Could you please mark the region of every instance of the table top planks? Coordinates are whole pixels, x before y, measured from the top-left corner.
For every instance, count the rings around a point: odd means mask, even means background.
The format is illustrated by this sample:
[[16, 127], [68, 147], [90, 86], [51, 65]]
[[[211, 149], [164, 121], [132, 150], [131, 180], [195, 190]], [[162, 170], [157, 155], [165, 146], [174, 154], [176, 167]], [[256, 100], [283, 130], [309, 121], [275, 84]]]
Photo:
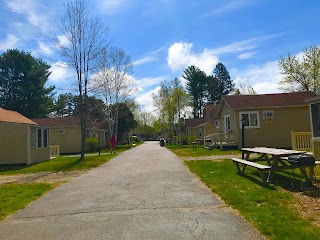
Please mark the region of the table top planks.
[[293, 150], [283, 149], [272, 148], [264, 147], [256, 147], [252, 148], [243, 148], [240, 150], [247, 152], [258, 153], [274, 155], [279, 156], [297, 155], [307, 153], [304, 151]]

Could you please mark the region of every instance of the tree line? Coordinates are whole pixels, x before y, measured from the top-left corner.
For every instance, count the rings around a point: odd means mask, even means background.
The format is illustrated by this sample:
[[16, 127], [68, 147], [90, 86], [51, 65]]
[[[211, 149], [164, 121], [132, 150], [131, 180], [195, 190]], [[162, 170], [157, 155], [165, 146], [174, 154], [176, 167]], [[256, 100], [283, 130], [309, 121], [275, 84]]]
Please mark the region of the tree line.
[[[74, 72], [76, 81], [72, 80], [72, 85], [77, 86], [76, 101], [76, 112], [81, 119], [81, 158], [84, 158], [85, 140], [89, 114], [93, 95], [104, 97], [104, 107], [107, 119], [111, 124], [110, 132], [114, 134], [119, 133], [119, 121], [120, 111], [125, 103], [137, 87], [129, 76], [132, 70], [132, 63], [130, 57], [121, 48], [111, 47], [108, 28], [103, 25], [99, 18], [93, 17], [89, 13], [86, 0], [67, 0], [64, 5], [64, 12], [54, 28], [42, 33], [42, 37], [44, 37], [60, 59]], [[16, 111], [30, 118], [44, 117], [53, 112], [58, 113], [65, 110], [56, 109], [66, 96], [60, 96], [56, 104], [54, 100], [55, 86], [46, 86], [50, 73], [50, 66], [41, 59], [33, 57], [30, 53], [13, 49], [9, 49], [0, 56], [0, 107]]]

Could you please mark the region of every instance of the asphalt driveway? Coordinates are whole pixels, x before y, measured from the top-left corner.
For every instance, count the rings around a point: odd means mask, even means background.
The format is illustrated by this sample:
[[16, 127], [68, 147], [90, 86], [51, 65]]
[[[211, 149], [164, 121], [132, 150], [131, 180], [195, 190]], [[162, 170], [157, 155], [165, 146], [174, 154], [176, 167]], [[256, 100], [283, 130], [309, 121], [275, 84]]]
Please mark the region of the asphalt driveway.
[[158, 142], [147, 142], [121, 154], [102, 166], [86, 173], [55, 189], [17, 213], [0, 222], [0, 239], [116, 239], [138, 240], [149, 239], [181, 239], [186, 240], [193, 239], [264, 239], [261, 235], [248, 223], [232, 209], [227, 206], [190, 172], [183, 162], [167, 149], [159, 146]]

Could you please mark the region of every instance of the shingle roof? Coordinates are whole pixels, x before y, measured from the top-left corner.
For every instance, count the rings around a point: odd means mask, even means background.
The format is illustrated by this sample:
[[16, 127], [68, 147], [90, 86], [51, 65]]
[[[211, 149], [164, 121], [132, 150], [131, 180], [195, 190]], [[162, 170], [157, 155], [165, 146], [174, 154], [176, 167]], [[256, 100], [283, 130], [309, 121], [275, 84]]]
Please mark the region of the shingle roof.
[[308, 105], [305, 101], [307, 99], [316, 96], [316, 94], [312, 92], [297, 92], [293, 93], [287, 93], [271, 94], [249, 95], [227, 95], [222, 97], [228, 105], [233, 109], [242, 108], [250, 108], [273, 107], [297, 106]]
[[204, 106], [204, 114], [208, 114], [210, 119], [214, 119], [218, 117], [219, 104], [211, 104]]
[[73, 126], [80, 125], [80, 117], [56, 117], [54, 118], [40, 118], [32, 119], [32, 120], [40, 125], [44, 126], [53, 127], [60, 127]]
[[16, 123], [27, 124], [36, 125], [38, 124], [31, 120], [17, 112], [3, 109], [4, 108], [0, 108], [0, 122], [5, 122]]
[[186, 119], [185, 122], [186, 127], [195, 127], [201, 124], [202, 122], [203, 124], [203, 118], [196, 118], [194, 119]]

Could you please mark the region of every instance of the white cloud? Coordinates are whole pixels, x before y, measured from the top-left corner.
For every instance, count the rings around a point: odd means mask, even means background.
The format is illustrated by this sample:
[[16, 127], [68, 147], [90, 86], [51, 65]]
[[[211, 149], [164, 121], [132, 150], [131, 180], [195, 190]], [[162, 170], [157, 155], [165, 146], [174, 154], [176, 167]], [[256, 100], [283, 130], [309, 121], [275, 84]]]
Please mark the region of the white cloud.
[[59, 45], [63, 46], [67, 46], [70, 45], [70, 42], [68, 38], [64, 35], [60, 35], [57, 37], [59, 41]]
[[264, 65], [259, 65], [251, 66], [245, 69], [237, 70], [239, 69], [231, 69], [230, 74], [232, 78], [236, 84], [240, 82], [245, 84], [249, 84], [253, 86], [254, 89], [258, 94], [277, 93], [281, 91], [278, 88], [278, 83], [281, 79], [281, 75], [279, 69], [278, 61], [269, 62], [262, 64]]
[[173, 44], [169, 47], [167, 61], [169, 66], [172, 71], [178, 71], [183, 69], [191, 65], [195, 65], [208, 74], [211, 74], [215, 66], [219, 61], [218, 57], [214, 54], [208, 49], [204, 49], [202, 53], [197, 54], [192, 51], [192, 43], [187, 43], [179, 42]]
[[18, 13], [26, 16], [27, 20], [33, 25], [38, 27], [43, 24], [46, 23], [46, 18], [44, 14], [42, 16], [41, 11], [42, 10], [39, 10], [40, 5], [38, 5], [38, 2], [33, 0], [6, 0], [6, 3], [9, 8], [12, 12]]
[[256, 1], [248, 0], [232, 0], [223, 5], [205, 13], [201, 16], [207, 17], [208, 16], [213, 16], [226, 13], [235, 10], [246, 7], [246, 6], [250, 5]]
[[143, 65], [148, 63], [153, 62], [156, 60], [155, 58], [151, 56], [147, 56], [147, 57], [142, 58], [135, 61], [134, 60], [132, 64], [136, 66], [139, 65]]
[[[179, 71], [191, 65], [195, 65], [208, 74], [212, 74], [213, 69], [219, 60], [219, 56], [225, 54], [237, 54], [235, 53], [251, 50], [256, 48], [259, 43], [275, 38], [282, 37], [285, 33], [279, 33], [275, 34], [271, 34], [232, 43], [221, 47], [211, 49], [205, 48], [201, 53], [196, 53], [192, 51], [193, 43], [178, 42], [174, 43], [169, 47], [167, 61], [168, 65], [172, 71]], [[238, 56], [242, 59], [250, 57], [255, 53], [249, 52], [247, 53], [241, 54]]]
[[41, 42], [37, 43], [39, 44], [39, 51], [44, 54], [48, 55], [52, 55], [53, 53], [52, 49], [45, 43]]
[[5, 39], [1, 41], [0, 39], [0, 50], [2, 51], [6, 51], [7, 49], [11, 49], [16, 48], [19, 41], [19, 39], [15, 36], [12, 34], [7, 34], [6, 39]]
[[151, 87], [155, 85], [159, 85], [160, 83], [161, 82], [169, 78], [167, 77], [169, 76], [162, 76], [154, 78], [148, 77], [137, 80], [137, 82], [139, 86], [139, 90], [142, 91], [147, 88]]
[[125, 0], [99, 0], [101, 1], [97, 1], [97, 5], [99, 6], [99, 10], [105, 13], [106, 14], [114, 14], [117, 9], [121, 8], [125, 4]]
[[137, 101], [141, 107], [143, 111], [152, 112], [156, 111], [153, 105], [153, 94], [158, 94], [160, 88], [159, 86], [149, 91], [144, 93], [140, 95], [137, 95], [136, 98]]
[[68, 72], [68, 66], [66, 63], [59, 61], [58, 61], [51, 65], [50, 71], [52, 72], [50, 76], [49, 75], [49, 80], [53, 82], [57, 82], [62, 81], [70, 77], [70, 69]]
[[242, 60], [243, 59], [248, 59], [252, 57], [254, 54], [255, 56], [255, 52], [248, 52], [246, 53], [240, 54], [238, 57], [238, 59]]

